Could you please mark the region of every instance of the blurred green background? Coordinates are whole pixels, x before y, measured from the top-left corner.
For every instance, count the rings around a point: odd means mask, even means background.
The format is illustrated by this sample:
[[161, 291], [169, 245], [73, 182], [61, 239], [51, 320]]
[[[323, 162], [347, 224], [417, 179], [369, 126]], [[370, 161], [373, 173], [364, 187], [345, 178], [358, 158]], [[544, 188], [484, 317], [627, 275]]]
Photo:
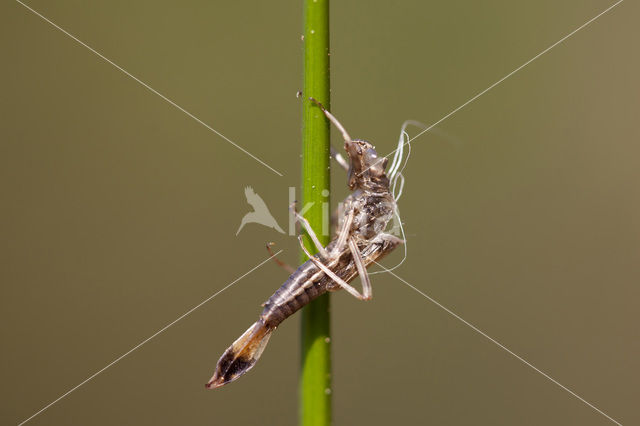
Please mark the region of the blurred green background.
[[[243, 190], [249, 184], [262, 196], [283, 228], [287, 223], [288, 187], [299, 183], [301, 58], [301, 2], [121, 1], [30, 1], [29, 5], [284, 174], [277, 176], [17, 3], [9, 0], [0, 6], [3, 60], [1, 69], [0, 218], [2, 382], [0, 424], [19, 423], [265, 259], [264, 242], [275, 241], [290, 264], [299, 258], [296, 239], [255, 224], [234, 236], [247, 206]], [[626, 1], [415, 141], [400, 206], [408, 235], [409, 258], [396, 273], [625, 425], [639, 423], [637, 392], [640, 382], [639, 290], [640, 222], [638, 109], [640, 105], [639, 4]], [[612, 4], [605, 1], [488, 1], [335, 1], [332, 6], [332, 109], [353, 136], [373, 141], [383, 154], [392, 150], [404, 119], [433, 123]], [[601, 415], [391, 276], [374, 275], [374, 301], [364, 304], [341, 292], [332, 297], [335, 424], [533, 425], [612, 424]], [[245, 278], [29, 422], [34, 425], [295, 424], [297, 419], [298, 317], [282, 324], [255, 369], [236, 383], [214, 392], [203, 389], [222, 351], [258, 317], [261, 304], [287, 277], [271, 262]], [[344, 172], [334, 168], [334, 202], [346, 195]], [[397, 252], [385, 262], [388, 267], [401, 259]]]

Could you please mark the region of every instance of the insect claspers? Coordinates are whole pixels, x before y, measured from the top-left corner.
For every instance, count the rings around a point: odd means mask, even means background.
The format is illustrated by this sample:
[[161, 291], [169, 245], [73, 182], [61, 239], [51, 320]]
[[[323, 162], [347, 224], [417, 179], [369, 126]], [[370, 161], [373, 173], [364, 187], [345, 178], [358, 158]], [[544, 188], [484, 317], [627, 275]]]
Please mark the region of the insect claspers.
[[[302, 224], [318, 250], [317, 255], [310, 255], [299, 236], [300, 243], [309, 260], [302, 264], [268, 300], [258, 320], [226, 350], [219, 360], [214, 375], [206, 385], [207, 388], [217, 388], [235, 380], [253, 367], [262, 353], [272, 333], [282, 321], [325, 292], [344, 289], [360, 300], [370, 300], [373, 294], [367, 267], [379, 260], [398, 246], [404, 240], [384, 231], [388, 223], [397, 213], [396, 201], [401, 192], [404, 180], [401, 173], [402, 148], [405, 144], [404, 124], [398, 149], [388, 173], [384, 172], [389, 159], [379, 158], [374, 146], [365, 141], [352, 139], [339, 121], [318, 102], [312, 99], [342, 134], [344, 141], [344, 147], [349, 159], [348, 174], [348, 186], [353, 191], [343, 202], [343, 215], [338, 225], [338, 233], [326, 247], [322, 246], [307, 220], [292, 208], [295, 219]], [[362, 294], [348, 283], [359, 275], [362, 283]], [[390, 180], [394, 184], [400, 179], [400, 191], [395, 197], [390, 189]], [[338, 156], [334, 156], [344, 167], [347, 163]]]

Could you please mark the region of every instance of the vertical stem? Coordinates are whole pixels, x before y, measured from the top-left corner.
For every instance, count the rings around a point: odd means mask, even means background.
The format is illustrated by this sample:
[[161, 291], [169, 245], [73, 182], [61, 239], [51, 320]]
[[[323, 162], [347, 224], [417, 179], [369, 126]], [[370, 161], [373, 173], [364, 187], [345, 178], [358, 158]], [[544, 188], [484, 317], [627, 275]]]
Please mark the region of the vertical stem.
[[[329, 108], [330, 100], [329, 49], [329, 0], [304, 0], [304, 62], [302, 171], [302, 206], [310, 206], [305, 215], [323, 244], [327, 244], [329, 240], [328, 232], [323, 232], [323, 203], [328, 203], [330, 177], [329, 172], [330, 145], [329, 138], [329, 124], [320, 109], [309, 101], [309, 97], [313, 97]], [[305, 426], [316, 425], [329, 425], [331, 421], [331, 372], [329, 295], [325, 294], [303, 309], [301, 321], [301, 356], [300, 399], [300, 424]], [[305, 236], [305, 243], [311, 252], [316, 251], [309, 238]]]

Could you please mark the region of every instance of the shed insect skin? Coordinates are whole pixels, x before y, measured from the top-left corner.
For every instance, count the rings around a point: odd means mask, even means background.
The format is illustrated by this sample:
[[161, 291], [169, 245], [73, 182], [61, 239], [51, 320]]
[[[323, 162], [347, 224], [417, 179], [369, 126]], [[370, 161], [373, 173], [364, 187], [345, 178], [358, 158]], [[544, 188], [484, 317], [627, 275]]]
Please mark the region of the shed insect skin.
[[[340, 218], [338, 233], [326, 247], [322, 246], [307, 221], [292, 208], [293, 213], [315, 243], [318, 254], [312, 255], [307, 251], [299, 237], [301, 245], [309, 259], [294, 271], [281, 287], [268, 299], [258, 320], [224, 352], [217, 364], [214, 375], [205, 386], [210, 389], [220, 387], [235, 380], [252, 368], [260, 357], [272, 333], [281, 322], [324, 293], [344, 289], [360, 300], [371, 300], [372, 290], [366, 268], [395, 249], [404, 240], [383, 232], [396, 211], [396, 202], [389, 188], [390, 179], [385, 172], [387, 158], [380, 160], [374, 146], [364, 140], [353, 140], [336, 118], [314, 99], [310, 98], [340, 131], [345, 142], [344, 147], [349, 158], [348, 185], [353, 192], [343, 201], [344, 216]], [[362, 294], [349, 284], [356, 276], [360, 276], [363, 288]]]

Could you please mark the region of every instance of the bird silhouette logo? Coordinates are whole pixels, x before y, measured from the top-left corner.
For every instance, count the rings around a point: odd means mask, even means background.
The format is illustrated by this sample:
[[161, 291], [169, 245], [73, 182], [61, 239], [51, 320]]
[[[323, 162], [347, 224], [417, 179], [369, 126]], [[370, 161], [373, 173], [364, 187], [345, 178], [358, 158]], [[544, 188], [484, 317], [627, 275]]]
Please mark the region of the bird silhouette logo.
[[245, 194], [248, 204], [253, 207], [254, 211], [248, 213], [242, 218], [240, 226], [236, 233], [236, 237], [244, 226], [249, 223], [257, 223], [274, 229], [281, 233], [284, 233], [270, 212], [266, 204], [260, 196], [256, 193], [254, 191], [252, 187], [249, 186], [245, 188]]

